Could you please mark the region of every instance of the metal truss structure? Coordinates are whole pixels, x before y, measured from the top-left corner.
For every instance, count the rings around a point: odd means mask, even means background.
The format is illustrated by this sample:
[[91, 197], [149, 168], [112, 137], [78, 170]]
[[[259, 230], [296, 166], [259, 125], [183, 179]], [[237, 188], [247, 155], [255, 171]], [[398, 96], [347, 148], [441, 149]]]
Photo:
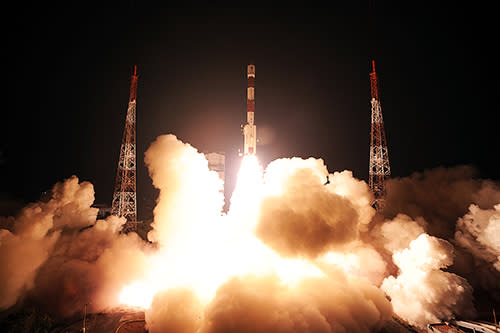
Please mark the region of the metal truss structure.
[[378, 81], [375, 69], [375, 61], [372, 59], [372, 72], [370, 73], [371, 91], [371, 132], [370, 151], [369, 174], [369, 186], [373, 193], [374, 193], [375, 199], [373, 206], [379, 211], [383, 209], [385, 205], [385, 197], [386, 193], [385, 182], [391, 175], [386, 137], [378, 88]]
[[138, 79], [137, 72], [137, 66], [134, 66], [134, 73], [131, 78], [130, 94], [125, 124], [120, 151], [113, 197], [111, 211], [111, 215], [122, 216], [126, 218], [127, 222], [124, 226], [122, 231], [126, 232], [135, 230], [137, 226], [137, 208], [136, 185], [136, 108], [137, 86]]

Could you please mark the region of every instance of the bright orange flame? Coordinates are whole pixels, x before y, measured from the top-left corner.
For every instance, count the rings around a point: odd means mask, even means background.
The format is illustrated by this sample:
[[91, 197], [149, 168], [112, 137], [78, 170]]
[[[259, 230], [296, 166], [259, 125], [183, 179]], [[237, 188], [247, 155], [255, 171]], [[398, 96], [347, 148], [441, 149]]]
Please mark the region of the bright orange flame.
[[[169, 241], [152, 260], [146, 280], [134, 282], [123, 289], [120, 296], [120, 301], [128, 305], [148, 308], [157, 292], [166, 289], [180, 287], [188, 287], [194, 290], [203, 303], [208, 303], [214, 296], [217, 288], [233, 276], [276, 274], [285, 284], [294, 284], [306, 276], [323, 276], [322, 271], [306, 260], [284, 259], [265, 245], [255, 236], [254, 231], [258, 218], [260, 205], [264, 191], [263, 172], [256, 156], [245, 156], [242, 161], [235, 190], [231, 199], [231, 208], [228, 215], [219, 215], [215, 217], [204, 216], [201, 220], [199, 216], [184, 221], [179, 227], [170, 229]], [[211, 186], [211, 182], [204, 184], [198, 181], [192, 183], [187, 191], [198, 191], [200, 186]]]
[[120, 295], [119, 299], [122, 304], [139, 307], [145, 309], [149, 308], [152, 302], [154, 295], [157, 291], [153, 285], [149, 284], [145, 281], [137, 281], [125, 287], [124, 287]]

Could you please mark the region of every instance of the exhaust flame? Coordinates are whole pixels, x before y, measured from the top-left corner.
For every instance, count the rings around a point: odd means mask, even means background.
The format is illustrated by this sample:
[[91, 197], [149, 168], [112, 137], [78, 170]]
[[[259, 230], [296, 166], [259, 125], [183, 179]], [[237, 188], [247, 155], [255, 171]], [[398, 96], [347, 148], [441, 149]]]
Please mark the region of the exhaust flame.
[[[283, 283], [290, 285], [297, 284], [303, 277], [319, 277], [324, 276], [321, 270], [305, 260], [293, 259], [284, 259], [265, 245], [255, 236], [254, 231], [258, 218], [259, 208], [263, 195], [266, 190], [263, 181], [263, 171], [256, 156], [244, 156], [238, 176], [237, 184], [231, 199], [231, 209], [227, 215], [218, 214], [213, 216], [201, 215], [182, 217], [178, 224], [169, 228], [171, 232], [159, 253], [152, 261], [147, 280], [135, 282], [123, 288], [119, 301], [130, 306], [148, 308], [157, 292], [174, 288], [188, 288], [193, 290], [201, 301], [206, 305], [213, 298], [218, 287], [231, 278], [236, 276], [276, 274]], [[195, 191], [203, 186], [208, 190], [212, 185], [214, 195], [220, 188], [213, 186], [218, 182], [213, 181], [202, 184], [193, 182], [188, 184]], [[210, 211], [210, 207], [202, 207], [200, 211]], [[266, 189], [274, 193], [275, 189]], [[198, 177], [198, 181], [204, 178]]]
[[145, 309], [149, 308], [152, 302], [154, 296], [158, 289], [151, 285], [146, 281], [135, 281], [129, 285], [124, 287], [120, 295], [119, 300], [121, 304], [125, 304], [131, 306], [135, 306], [140, 308]]
[[[145, 277], [124, 287], [119, 300], [126, 304], [146, 308], [146, 321], [151, 332], [161, 332], [181, 321], [197, 332], [242, 331], [258, 322], [255, 332], [292, 331], [289, 327], [314, 327], [320, 323], [326, 324], [319, 331], [346, 331], [367, 332], [380, 329], [393, 310], [379, 286], [389, 294], [397, 306], [395, 310], [416, 325], [424, 327], [429, 316], [415, 318], [401, 310], [410, 301], [407, 297], [415, 286], [423, 285], [425, 290], [419, 295], [427, 295], [443, 281], [453, 280], [456, 290], [464, 290], [453, 299], [461, 313], [470, 304], [472, 288], [463, 280], [439, 269], [452, 263], [451, 252], [438, 246], [430, 246], [422, 239], [412, 242], [424, 229], [410, 219], [402, 224], [403, 215], [385, 226], [382, 220], [373, 229], [370, 225], [376, 212], [370, 205], [373, 197], [366, 183], [354, 178], [350, 171], [329, 173], [322, 159], [281, 159], [271, 162], [264, 172], [256, 156], [245, 156], [242, 161], [229, 212], [222, 215], [223, 199], [221, 195], [222, 184], [216, 173], [209, 170], [207, 160], [191, 146], [180, 141], [172, 134], [158, 138], [147, 151], [145, 159], [155, 186], [160, 189], [152, 231], [148, 237], [159, 245], [159, 251], [150, 259]], [[440, 309], [440, 304], [428, 303], [414, 295], [420, 302], [421, 313], [440, 312], [445, 320], [457, 313], [442, 301], [446, 309]], [[389, 265], [378, 251], [384, 249], [394, 254], [393, 260], [403, 273], [396, 278], [388, 274]], [[384, 239], [397, 238], [408, 223], [416, 227], [402, 241], [385, 248]], [[428, 270], [413, 270], [404, 263], [412, 262], [437, 263]], [[287, 321], [274, 322], [284, 314], [305, 319], [300, 324]], [[361, 308], [374, 310], [369, 321]], [[227, 318], [254, 318], [248, 322]], [[317, 285], [324, 286], [325, 293], [317, 289]], [[274, 314], [260, 312], [265, 307]], [[447, 244], [440, 241], [433, 241], [429, 244]], [[171, 310], [179, 306], [187, 311]], [[173, 318], [165, 321], [165, 312]], [[321, 317], [312, 319], [313, 312]], [[429, 283], [429, 277], [439, 279]], [[201, 313], [196, 320], [193, 313]]]

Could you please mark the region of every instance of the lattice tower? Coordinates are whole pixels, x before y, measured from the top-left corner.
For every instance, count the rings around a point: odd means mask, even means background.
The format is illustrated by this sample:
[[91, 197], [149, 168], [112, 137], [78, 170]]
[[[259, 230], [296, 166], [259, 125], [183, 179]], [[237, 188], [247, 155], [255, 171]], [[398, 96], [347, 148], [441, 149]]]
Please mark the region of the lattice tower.
[[111, 210], [111, 214], [113, 215], [126, 217], [127, 221], [123, 228], [124, 233], [136, 229], [137, 224], [137, 207], [136, 184], [136, 108], [137, 86], [138, 79], [137, 72], [137, 66], [134, 66], [134, 73], [131, 78], [130, 93], [128, 106], [125, 124], [120, 151]]
[[383, 209], [385, 205], [385, 197], [386, 193], [385, 182], [390, 176], [390, 168], [387, 144], [382, 113], [381, 105], [379, 97], [378, 81], [375, 69], [375, 61], [372, 59], [372, 72], [370, 73], [371, 91], [371, 131], [370, 152], [369, 175], [369, 186], [374, 194], [375, 198], [373, 205], [377, 210]]

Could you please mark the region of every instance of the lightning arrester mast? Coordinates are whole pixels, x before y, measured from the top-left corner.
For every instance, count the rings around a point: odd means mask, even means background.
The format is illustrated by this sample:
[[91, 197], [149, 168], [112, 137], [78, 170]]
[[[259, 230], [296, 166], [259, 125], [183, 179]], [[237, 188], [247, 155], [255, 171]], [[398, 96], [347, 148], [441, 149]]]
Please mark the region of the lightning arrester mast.
[[137, 66], [134, 66], [134, 73], [131, 77], [130, 94], [124, 129], [120, 151], [113, 197], [111, 211], [112, 216], [113, 215], [126, 217], [127, 221], [122, 230], [124, 232], [135, 230], [137, 225], [137, 209], [136, 186], [136, 103], [138, 78], [137, 73]]
[[387, 144], [380, 100], [379, 98], [378, 81], [375, 69], [375, 61], [372, 59], [372, 72], [370, 73], [371, 91], [371, 132], [370, 151], [369, 174], [369, 186], [375, 196], [375, 200], [373, 206], [379, 211], [383, 209], [385, 205], [385, 197], [386, 193], [385, 184], [386, 180], [390, 177], [390, 168]]

